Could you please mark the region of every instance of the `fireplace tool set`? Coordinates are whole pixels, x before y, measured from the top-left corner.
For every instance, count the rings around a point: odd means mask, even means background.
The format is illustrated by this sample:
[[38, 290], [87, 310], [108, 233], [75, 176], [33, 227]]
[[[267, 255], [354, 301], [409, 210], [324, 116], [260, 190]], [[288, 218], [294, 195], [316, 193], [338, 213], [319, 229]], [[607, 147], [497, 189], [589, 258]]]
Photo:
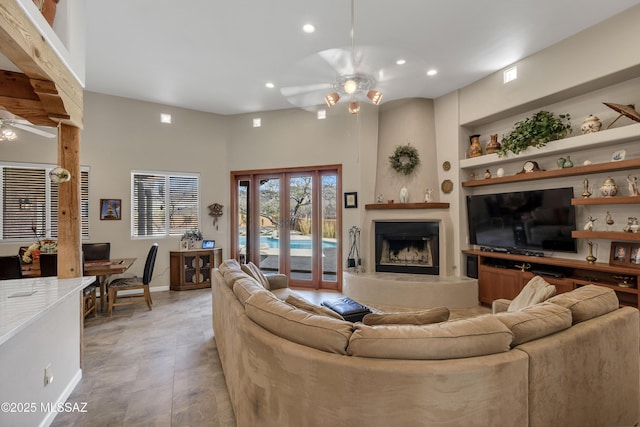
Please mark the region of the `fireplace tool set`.
[[354, 226], [350, 228], [349, 232], [350, 248], [347, 260], [347, 267], [356, 271], [361, 267], [362, 261], [360, 257], [360, 227]]

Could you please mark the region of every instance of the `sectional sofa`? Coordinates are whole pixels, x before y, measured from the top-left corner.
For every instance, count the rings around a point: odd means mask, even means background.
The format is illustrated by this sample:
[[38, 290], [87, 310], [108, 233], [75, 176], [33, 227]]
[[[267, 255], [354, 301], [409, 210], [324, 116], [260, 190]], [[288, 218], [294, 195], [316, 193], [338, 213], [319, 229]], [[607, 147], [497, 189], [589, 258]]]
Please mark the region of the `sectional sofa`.
[[640, 324], [638, 310], [628, 307], [620, 308], [613, 290], [590, 285], [520, 310], [427, 324], [381, 324], [372, 326], [348, 322], [329, 315], [311, 304], [303, 309], [283, 301], [293, 292], [287, 286], [286, 277], [266, 277], [246, 267], [244, 272], [235, 260], [227, 260], [213, 272], [212, 294], [214, 334], [238, 426], [545, 426], [576, 426], [635, 425], [640, 419]]

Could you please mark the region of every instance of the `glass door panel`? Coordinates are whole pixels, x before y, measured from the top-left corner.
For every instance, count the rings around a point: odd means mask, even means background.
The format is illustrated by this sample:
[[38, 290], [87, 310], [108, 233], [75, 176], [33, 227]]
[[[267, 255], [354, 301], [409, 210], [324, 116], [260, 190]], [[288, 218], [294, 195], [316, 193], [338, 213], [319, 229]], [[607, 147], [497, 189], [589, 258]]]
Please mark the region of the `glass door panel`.
[[237, 211], [237, 232], [235, 233], [236, 243], [235, 247], [237, 248], [235, 258], [241, 263], [246, 263], [250, 252], [250, 239], [248, 239], [249, 233], [249, 225], [251, 220], [249, 198], [250, 180], [238, 180], [236, 201]]
[[260, 266], [261, 270], [268, 272], [279, 272], [281, 259], [280, 254], [280, 228], [282, 224], [281, 215], [281, 178], [276, 176], [271, 177], [260, 177], [258, 204], [257, 231], [251, 240], [254, 245], [254, 251], [257, 255], [254, 259], [258, 260], [257, 264]]
[[322, 242], [321, 261], [322, 281], [335, 283], [337, 280], [338, 255], [336, 230], [337, 230], [337, 176], [334, 174], [326, 174], [321, 176], [321, 201], [322, 205], [321, 210], [321, 229]]
[[313, 207], [313, 180], [312, 176], [291, 176], [289, 180], [288, 194], [289, 210], [288, 222], [289, 236], [289, 260], [290, 279], [294, 281], [305, 281], [309, 282], [312, 280], [313, 264], [314, 223], [312, 215]]

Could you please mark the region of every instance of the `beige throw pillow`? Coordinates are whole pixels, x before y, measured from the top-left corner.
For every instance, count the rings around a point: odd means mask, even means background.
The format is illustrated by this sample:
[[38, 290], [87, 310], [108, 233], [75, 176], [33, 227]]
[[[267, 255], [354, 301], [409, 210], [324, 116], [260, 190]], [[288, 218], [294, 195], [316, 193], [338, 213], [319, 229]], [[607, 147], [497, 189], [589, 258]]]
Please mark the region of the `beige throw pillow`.
[[270, 285], [268, 280], [264, 274], [261, 271], [252, 261], [247, 264], [243, 264], [241, 267], [242, 271], [243, 271], [252, 277], [260, 283], [265, 289], [270, 290]]
[[335, 318], [340, 320], [344, 320], [338, 313], [326, 307], [314, 304], [310, 302], [303, 298], [293, 294], [289, 294], [285, 300], [285, 302], [295, 307], [305, 311], [311, 313], [322, 315]]
[[546, 301], [556, 293], [556, 287], [546, 282], [541, 276], [534, 276], [525, 286], [522, 290], [510, 304], [507, 311], [511, 312], [520, 310], [520, 309]]
[[448, 308], [444, 307], [438, 307], [421, 311], [407, 312], [379, 313], [381, 314], [372, 313], [365, 315], [362, 322], [367, 325], [399, 324], [416, 325], [420, 325], [436, 323], [447, 321], [449, 318], [450, 312]]

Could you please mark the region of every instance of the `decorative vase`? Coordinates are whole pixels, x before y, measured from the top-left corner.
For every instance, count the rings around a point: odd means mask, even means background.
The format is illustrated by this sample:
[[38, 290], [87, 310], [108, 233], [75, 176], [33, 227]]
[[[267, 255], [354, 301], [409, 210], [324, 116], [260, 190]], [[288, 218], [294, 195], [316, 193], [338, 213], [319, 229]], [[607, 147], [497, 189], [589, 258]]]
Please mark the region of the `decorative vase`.
[[468, 150], [468, 154], [470, 158], [477, 157], [482, 155], [482, 147], [479, 141], [480, 134], [477, 134], [475, 135], [470, 136], [470, 145]]
[[581, 126], [581, 130], [582, 134], [594, 133], [600, 131], [602, 124], [598, 117], [590, 114], [583, 122]]
[[600, 188], [601, 194], [605, 197], [612, 197], [616, 195], [618, 190], [618, 187], [614, 180], [611, 177], [607, 177], [607, 178], [601, 186]]
[[594, 243], [590, 241], [588, 241], [589, 251], [589, 253], [586, 259], [589, 265], [590, 264], [595, 264], [595, 263], [597, 259], [593, 254], [593, 247]]
[[566, 160], [564, 157], [561, 157], [556, 160], [558, 161], [556, 161], [559, 168], [563, 168]]
[[499, 177], [503, 177], [505, 172], [503, 168], [498, 168], [496, 172], [496, 175]]
[[563, 163], [562, 167], [565, 168], [570, 168], [574, 166], [573, 162], [571, 161], [570, 156], [567, 156]]
[[409, 203], [409, 195], [408, 190], [406, 187], [402, 187], [400, 191], [400, 203]]
[[490, 170], [488, 169], [487, 169], [484, 174], [484, 179], [490, 179], [492, 175], [491, 174]]
[[488, 154], [496, 153], [501, 147], [501, 144], [498, 142], [497, 137], [498, 139], [498, 134], [491, 134], [490, 136], [490, 140], [487, 144], [485, 148], [485, 153]]

